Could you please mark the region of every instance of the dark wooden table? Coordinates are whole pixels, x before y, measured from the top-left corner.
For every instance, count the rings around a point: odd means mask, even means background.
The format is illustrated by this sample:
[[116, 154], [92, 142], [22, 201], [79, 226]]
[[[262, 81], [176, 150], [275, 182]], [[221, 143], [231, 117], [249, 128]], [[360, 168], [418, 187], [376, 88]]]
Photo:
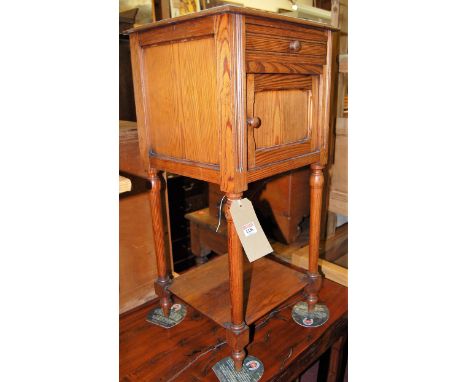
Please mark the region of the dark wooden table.
[[[189, 307], [185, 320], [174, 328], [164, 329], [149, 323], [145, 319], [148, 312], [157, 306], [156, 300], [120, 316], [120, 381], [218, 381], [211, 368], [217, 362], [231, 353], [225, 341], [225, 329], [201, 314]], [[347, 288], [324, 278], [319, 301], [326, 303], [330, 311], [330, 318], [326, 324], [318, 328], [305, 328], [294, 323], [291, 317], [291, 308], [298, 301], [304, 299], [300, 294], [296, 294], [271, 313], [257, 321], [251, 333], [253, 339], [247, 348], [248, 354], [256, 356], [264, 363], [265, 371], [261, 381], [290, 381], [296, 378], [331, 347], [332, 349], [329, 376], [328, 381], [336, 380], [336, 370], [343, 340], [347, 335]]]

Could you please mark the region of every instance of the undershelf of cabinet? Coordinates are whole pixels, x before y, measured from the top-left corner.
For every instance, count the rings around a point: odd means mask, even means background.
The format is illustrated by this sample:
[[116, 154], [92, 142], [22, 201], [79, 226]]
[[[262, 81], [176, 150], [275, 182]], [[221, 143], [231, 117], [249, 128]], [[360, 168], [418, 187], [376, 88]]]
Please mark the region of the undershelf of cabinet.
[[[269, 312], [306, 286], [307, 282], [304, 274], [279, 263], [264, 257], [251, 263], [244, 257], [244, 308], [246, 312], [245, 320], [248, 326]], [[220, 325], [224, 326], [231, 321], [231, 307], [229, 291], [229, 278], [228, 255], [218, 257], [203, 265], [189, 271], [175, 279], [169, 289], [178, 297], [194, 308]]]

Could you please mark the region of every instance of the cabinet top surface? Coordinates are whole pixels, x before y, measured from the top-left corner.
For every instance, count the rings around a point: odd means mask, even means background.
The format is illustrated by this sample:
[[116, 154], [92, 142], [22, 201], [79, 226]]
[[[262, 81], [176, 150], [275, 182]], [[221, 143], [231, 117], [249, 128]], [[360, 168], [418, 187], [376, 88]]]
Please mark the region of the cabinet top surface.
[[266, 11], [241, 6], [227, 5], [220, 6], [173, 18], [165, 19], [137, 27], [126, 31], [125, 34], [130, 34], [150, 30], [162, 26], [174, 24], [198, 18], [226, 13], [260, 17], [275, 20], [284, 21], [296, 24], [330, 30], [338, 31], [339, 29], [327, 24], [316, 21], [304, 19]]

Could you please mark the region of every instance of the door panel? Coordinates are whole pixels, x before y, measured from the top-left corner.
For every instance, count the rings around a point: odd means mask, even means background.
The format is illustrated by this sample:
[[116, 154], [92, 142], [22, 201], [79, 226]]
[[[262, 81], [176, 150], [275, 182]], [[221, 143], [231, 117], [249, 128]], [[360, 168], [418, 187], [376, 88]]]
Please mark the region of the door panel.
[[262, 126], [254, 131], [255, 142], [257, 149], [301, 141], [309, 137], [308, 105], [310, 90], [299, 90], [277, 90], [265, 91], [257, 93], [255, 97], [254, 108], [254, 115], [261, 119]]
[[248, 126], [248, 160], [250, 169], [260, 167], [284, 160], [297, 158], [312, 153], [318, 149], [318, 119], [320, 114], [319, 99], [319, 91], [320, 77], [317, 75], [277, 74], [247, 74], [247, 111], [248, 117], [260, 118], [261, 124], [257, 127]]

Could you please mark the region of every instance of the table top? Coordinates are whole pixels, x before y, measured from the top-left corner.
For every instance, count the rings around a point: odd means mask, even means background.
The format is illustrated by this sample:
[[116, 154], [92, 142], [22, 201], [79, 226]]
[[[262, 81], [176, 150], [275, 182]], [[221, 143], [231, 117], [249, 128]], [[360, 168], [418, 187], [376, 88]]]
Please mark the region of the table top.
[[[164, 329], [145, 321], [147, 313], [158, 305], [156, 300], [120, 316], [120, 381], [218, 381], [211, 368], [216, 362], [229, 355], [230, 350], [225, 341], [225, 329], [189, 306], [185, 320], [171, 329]], [[320, 301], [326, 304], [330, 311], [330, 318], [323, 326], [316, 328], [305, 328], [294, 323], [291, 317], [292, 306], [303, 299], [300, 294], [294, 295], [278, 308], [256, 322], [252, 341], [247, 348], [248, 354], [256, 356], [264, 363], [265, 371], [261, 381], [288, 381], [295, 378], [309, 367], [316, 360], [341, 336], [346, 335], [347, 329], [347, 288], [324, 278], [319, 297]]]
[[334, 27], [327, 23], [324, 23], [312, 20], [299, 18], [277, 13], [247, 7], [232, 5], [223, 5], [177, 17], [162, 20], [147, 24], [142, 25], [124, 32], [124, 35], [147, 30], [188, 20], [196, 19], [202, 17], [225, 13], [234, 13], [257, 17], [263, 17], [280, 21], [283, 21], [306, 26], [318, 27], [318, 28], [338, 31], [339, 28]]

